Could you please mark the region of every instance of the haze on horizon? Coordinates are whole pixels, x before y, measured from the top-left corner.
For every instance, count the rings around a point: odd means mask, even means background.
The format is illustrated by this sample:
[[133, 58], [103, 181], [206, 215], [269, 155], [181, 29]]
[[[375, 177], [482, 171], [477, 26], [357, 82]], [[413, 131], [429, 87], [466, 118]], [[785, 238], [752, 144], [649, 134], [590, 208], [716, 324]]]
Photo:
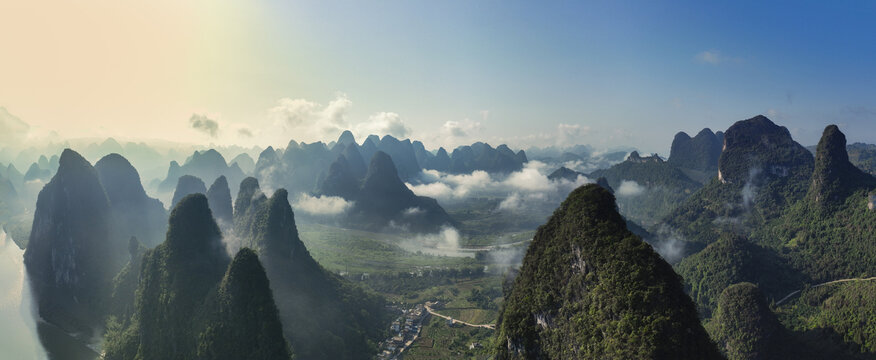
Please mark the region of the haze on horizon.
[[721, 131], [734, 122], [762, 113], [789, 129], [802, 144], [815, 144], [825, 124], [839, 123], [851, 141], [873, 142], [876, 137], [876, 75], [871, 68], [876, 58], [876, 6], [873, 2], [740, 4], [673, 3], [665, 4], [614, 2], [543, 4], [456, 1], [364, 3], [360, 2], [204, 1], [180, 2], [161, 0], [144, 3], [98, 0], [85, 3], [62, 1], [10, 2], [0, 3], [0, 108], [0, 139], [6, 147], [24, 147], [39, 141], [112, 137], [123, 140], [252, 146], [283, 146], [289, 141], [332, 141], [345, 129], [351, 129], [360, 141], [372, 133], [420, 139], [430, 148], [451, 147], [479, 140], [516, 147], [585, 144], [601, 147], [632, 145], [644, 151], [668, 155], [669, 140], [677, 130], [694, 134], [705, 126]]

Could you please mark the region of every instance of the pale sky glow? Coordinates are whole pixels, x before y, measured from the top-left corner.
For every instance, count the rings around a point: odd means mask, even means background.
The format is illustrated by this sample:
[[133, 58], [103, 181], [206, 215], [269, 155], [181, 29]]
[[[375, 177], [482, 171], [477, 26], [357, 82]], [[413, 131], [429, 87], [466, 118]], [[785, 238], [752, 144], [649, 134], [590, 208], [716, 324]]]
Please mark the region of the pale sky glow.
[[[540, 3], [487, 1], [181, 1], [0, 1], [0, 107], [30, 125], [29, 138], [115, 137], [121, 139], [157, 139], [198, 144], [285, 145], [291, 138], [299, 141], [334, 140], [341, 129], [349, 128], [360, 137], [374, 131], [423, 140], [429, 146], [453, 146], [478, 140], [515, 146], [582, 143], [602, 147], [628, 145], [665, 154], [675, 131], [694, 133], [704, 126], [721, 131], [736, 121], [762, 113], [788, 128], [802, 144], [815, 144], [825, 124], [838, 123], [851, 141], [876, 142], [876, 28], [873, 2], [740, 4], [596, 2]], [[216, 132], [192, 127], [193, 116], [216, 123]]]

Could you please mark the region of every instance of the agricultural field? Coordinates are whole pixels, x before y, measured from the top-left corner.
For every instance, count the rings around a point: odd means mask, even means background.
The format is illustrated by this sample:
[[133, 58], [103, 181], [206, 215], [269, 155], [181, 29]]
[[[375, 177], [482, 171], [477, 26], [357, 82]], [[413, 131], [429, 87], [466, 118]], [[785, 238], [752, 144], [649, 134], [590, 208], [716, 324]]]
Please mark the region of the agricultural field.
[[460, 325], [448, 326], [446, 320], [435, 316], [431, 316], [428, 324], [424, 326], [419, 337], [405, 356], [406, 360], [457, 359], [490, 359], [492, 356], [489, 351], [492, 347], [491, 342], [495, 330], [464, 326]]
[[408, 252], [398, 245], [407, 240], [397, 235], [378, 233], [314, 224], [299, 224], [298, 228], [300, 237], [315, 260], [328, 270], [337, 273], [341, 272], [358, 274], [365, 273], [373, 274], [415, 271], [428, 267], [433, 268], [457, 267], [477, 264], [476, 260], [470, 257], [455, 257], [432, 255], [420, 252]]

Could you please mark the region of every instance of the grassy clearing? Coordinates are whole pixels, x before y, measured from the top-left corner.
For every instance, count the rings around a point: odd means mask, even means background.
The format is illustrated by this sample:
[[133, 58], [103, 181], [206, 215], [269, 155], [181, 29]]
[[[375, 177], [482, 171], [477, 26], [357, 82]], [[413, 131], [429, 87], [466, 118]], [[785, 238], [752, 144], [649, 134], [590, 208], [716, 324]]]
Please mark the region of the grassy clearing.
[[[436, 286], [418, 292], [416, 297], [410, 297], [394, 294], [384, 294], [389, 301], [410, 304], [416, 304], [436, 300], [444, 304], [441, 309], [435, 309], [438, 313], [449, 316], [459, 320], [475, 324], [495, 324], [498, 317], [498, 310], [501, 306], [502, 301], [501, 292], [501, 284], [502, 278], [498, 276], [485, 276], [480, 278], [468, 279], [461, 279], [451, 284]], [[481, 302], [469, 300], [475, 290], [483, 295]]]
[[[453, 359], [490, 359], [492, 355], [489, 352], [491, 341], [494, 331], [489, 329], [460, 326], [449, 327], [444, 319], [432, 316], [427, 325], [423, 327], [422, 333], [409, 352], [405, 355], [405, 359], [410, 360]], [[471, 343], [479, 343], [481, 347], [470, 348]]]
[[313, 257], [322, 265], [329, 270], [335, 272], [366, 273], [382, 273], [404, 271], [410, 271], [427, 266], [436, 267], [452, 267], [477, 264], [474, 259], [431, 255], [420, 253], [412, 253], [404, 250], [397, 245], [404, 240], [401, 236], [340, 228], [330, 226], [314, 224], [300, 224], [298, 228], [301, 239], [305, 244]]

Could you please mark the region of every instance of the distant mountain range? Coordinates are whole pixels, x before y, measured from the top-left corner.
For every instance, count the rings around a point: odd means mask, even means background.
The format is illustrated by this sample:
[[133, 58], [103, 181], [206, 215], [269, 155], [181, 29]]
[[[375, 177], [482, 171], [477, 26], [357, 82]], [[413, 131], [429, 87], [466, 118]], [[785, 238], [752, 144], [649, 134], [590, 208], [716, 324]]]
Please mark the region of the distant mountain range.
[[228, 164], [223, 156], [216, 150], [211, 149], [204, 151], [196, 151], [181, 165], [174, 161], [170, 163], [166, 178], [158, 186], [159, 191], [164, 192], [171, 192], [178, 184], [180, 177], [187, 175], [192, 176], [211, 183], [221, 176], [225, 176], [229, 184], [232, 185], [231, 191], [236, 192], [236, 187], [246, 175], [236, 162]]
[[435, 232], [445, 225], [450, 226], [456, 223], [434, 199], [415, 195], [402, 181], [393, 161], [389, 155], [379, 150], [373, 156], [364, 178], [359, 179], [354, 175], [349, 161], [342, 155], [331, 166], [330, 170], [318, 192], [319, 195], [341, 197], [354, 203], [347, 214], [346, 223], [353, 226], [375, 230], [385, 230], [394, 226], [413, 231]]
[[470, 146], [461, 146], [455, 149], [451, 155], [441, 147], [434, 153], [425, 149], [421, 142], [407, 139], [400, 140], [388, 135], [381, 138], [374, 135], [367, 137], [360, 146], [350, 131], [344, 131], [336, 141], [328, 144], [320, 142], [307, 144], [290, 141], [285, 149], [266, 148], [260, 155], [256, 163], [253, 175], [274, 187], [283, 187], [294, 193], [319, 192], [326, 178], [330, 176], [331, 166], [343, 154], [353, 176], [359, 178], [364, 177], [369, 163], [378, 151], [387, 154], [392, 160], [399, 178], [404, 182], [418, 183], [422, 169], [435, 170], [450, 173], [470, 173], [477, 170], [499, 173], [508, 173], [519, 170], [527, 160], [526, 155], [523, 151], [514, 152], [504, 144], [496, 148], [484, 143], [478, 142]]
[[[573, 192], [535, 236], [518, 275], [506, 296], [495, 341], [498, 358], [719, 358], [712, 339], [722, 354], [732, 359], [827, 358], [870, 358], [876, 350], [876, 337], [870, 335], [876, 321], [866, 315], [876, 311], [876, 284], [870, 281], [876, 274], [876, 235], [875, 220], [876, 178], [852, 164], [849, 149], [856, 148], [858, 160], [866, 147], [859, 145], [847, 146], [845, 137], [836, 125], [827, 126], [813, 155], [793, 140], [788, 130], [760, 115], [734, 124], [723, 133], [704, 130], [693, 139], [683, 134], [676, 136], [670, 160], [633, 153], [624, 162], [589, 176], [605, 176], [609, 185], [581, 187]], [[709, 336], [704, 336], [687, 297], [677, 295], [682, 289], [676, 276], [661, 259], [652, 264], [653, 253], [632, 251], [643, 242], [628, 231], [624, 220], [615, 210], [614, 199], [606, 189], [614, 188], [620, 199], [631, 189], [624, 181], [633, 181], [651, 191], [658, 187], [670, 187], [679, 193], [688, 185], [684, 195], [671, 200], [665, 217], [651, 226], [681, 251], [683, 259], [674, 268], [683, 278], [683, 290], [693, 298]], [[633, 325], [656, 317], [684, 327], [687, 331], [671, 331], [664, 335], [646, 330], [668, 328]], [[647, 295], [636, 295], [639, 286], [661, 286], [660, 301], [647, 300]], [[575, 171], [562, 167], [550, 176], [564, 180], [581, 175]], [[703, 185], [688, 174], [713, 172], [714, 176]], [[629, 324], [620, 332], [611, 329], [621, 324]], [[715, 151], [721, 135], [724, 140], [720, 151]], [[640, 276], [636, 279], [621, 279], [630, 273]], [[612, 291], [613, 284], [624, 287], [624, 291]], [[599, 321], [605, 313], [615, 320]], [[666, 302], [677, 298], [679, 302], [668, 306]], [[667, 344], [685, 344], [673, 349]], [[627, 308], [631, 300], [639, 306]]]

